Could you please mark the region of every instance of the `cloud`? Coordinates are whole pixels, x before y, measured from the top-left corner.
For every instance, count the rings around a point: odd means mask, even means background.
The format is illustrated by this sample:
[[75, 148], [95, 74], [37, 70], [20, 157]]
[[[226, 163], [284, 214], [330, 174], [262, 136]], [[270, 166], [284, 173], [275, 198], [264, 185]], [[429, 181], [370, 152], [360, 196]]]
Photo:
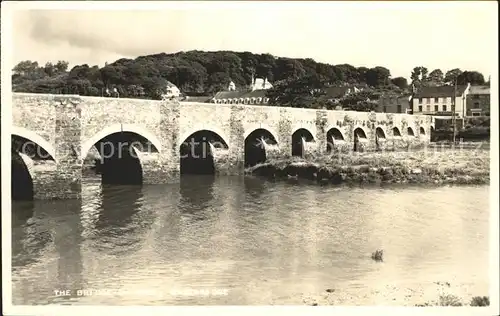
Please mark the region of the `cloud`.
[[352, 4], [340, 3], [311, 5], [296, 9], [282, 3], [272, 6], [261, 3], [241, 7], [201, 9], [137, 10], [42, 10], [18, 11], [14, 17], [14, 55], [15, 63], [26, 58], [43, 62], [64, 59], [72, 65], [85, 63], [102, 65], [122, 57], [133, 58], [141, 55], [192, 50], [223, 50], [246, 51], [292, 57], [309, 57], [321, 62], [336, 64], [348, 63], [357, 66], [383, 66], [391, 70], [393, 77], [402, 75], [408, 77], [413, 67], [423, 65], [431, 69], [440, 68], [444, 71], [456, 67], [486, 72], [493, 67], [490, 57], [495, 58], [495, 27], [497, 22], [490, 6], [483, 4], [428, 3], [404, 4]]

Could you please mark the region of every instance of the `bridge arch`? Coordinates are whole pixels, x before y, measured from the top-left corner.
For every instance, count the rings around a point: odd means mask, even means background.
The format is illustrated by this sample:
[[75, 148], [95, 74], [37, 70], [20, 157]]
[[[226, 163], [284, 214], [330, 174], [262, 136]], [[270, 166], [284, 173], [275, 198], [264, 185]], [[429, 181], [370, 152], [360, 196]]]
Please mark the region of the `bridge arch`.
[[334, 150], [336, 141], [337, 142], [344, 142], [345, 138], [342, 132], [339, 128], [335, 127], [332, 127], [327, 131], [326, 136], [326, 146], [327, 146], [326, 150], [327, 152], [331, 152]]
[[[37, 165], [48, 166], [55, 166], [54, 151], [52, 146], [37, 134], [33, 133], [27, 133], [28, 130], [20, 129], [11, 132], [11, 196], [12, 200], [33, 200], [36, 192], [36, 186], [35, 184], [37, 180], [36, 167], [34, 162], [37, 161]], [[41, 143], [48, 147], [49, 149], [44, 148]], [[22, 136], [17, 134], [25, 135]]]
[[45, 150], [50, 156], [52, 160], [56, 161], [55, 149], [54, 148], [51, 144], [39, 135], [36, 133], [27, 129], [21, 127], [13, 126], [12, 125], [11, 131], [11, 135], [16, 135], [30, 141], [31, 142], [38, 145], [39, 146]]
[[401, 133], [398, 127], [393, 127], [392, 132], [393, 130], [393, 137], [401, 137]]
[[179, 144], [181, 144], [192, 135], [197, 132], [202, 131], [207, 131], [212, 132], [218, 135], [224, 142], [228, 147], [231, 145], [229, 141], [230, 138], [228, 136], [224, 131], [224, 130], [215, 126], [206, 127], [205, 125], [201, 124], [196, 124], [190, 128], [182, 133], [179, 138]]
[[305, 143], [309, 142], [313, 142], [315, 141], [313, 136], [311, 132], [308, 130], [304, 128], [298, 128], [292, 135], [292, 156], [303, 156], [305, 152]]
[[255, 132], [257, 130], [265, 130], [269, 133], [270, 133], [273, 139], [277, 142], [278, 138], [277, 135], [278, 135], [276, 131], [272, 128], [266, 124], [262, 123], [258, 123], [260, 124], [252, 124], [252, 126], [248, 128], [245, 129], [244, 136], [245, 139], [251, 134]]
[[245, 136], [245, 146], [244, 150], [245, 156], [245, 167], [256, 165], [256, 164], [265, 162], [268, 158], [268, 150], [276, 149], [277, 141], [276, 137], [268, 130], [264, 128], [257, 128]]
[[364, 130], [361, 126], [359, 126], [355, 128], [353, 132], [353, 140], [354, 146], [353, 150], [356, 151], [362, 150], [362, 147], [358, 146], [361, 144], [359, 143], [366, 142], [367, 140], [367, 136]]
[[420, 127], [419, 131], [420, 133], [420, 135], [425, 135], [426, 134], [425, 131], [424, 127]]
[[145, 164], [149, 164], [148, 160], [150, 159], [151, 155], [159, 152], [161, 148], [161, 144], [157, 137], [144, 128], [140, 126], [132, 124], [116, 124], [103, 129], [86, 141], [82, 146], [81, 155], [82, 163], [88, 156], [91, 148], [94, 146], [99, 154], [99, 159], [93, 158], [96, 162], [96, 168], [101, 174], [103, 183], [108, 184], [142, 184], [143, 182]]
[[409, 128], [408, 126], [407, 131], [408, 136], [413, 137], [415, 136], [413, 129], [410, 127]]
[[380, 139], [385, 139], [386, 137], [386, 135], [384, 131], [381, 127], [377, 127], [376, 130], [376, 136]]
[[364, 139], [367, 139], [367, 136], [365, 130], [360, 126], [359, 126], [354, 129], [353, 136], [354, 138], [358, 137], [357, 138], [362, 140]]
[[180, 174], [214, 174], [216, 169], [214, 157], [219, 150], [228, 150], [229, 147], [226, 141], [217, 133], [207, 129], [203, 129], [190, 134], [185, 139], [181, 139], [182, 141], [179, 147], [180, 159]]
[[91, 148], [98, 142], [105, 137], [115, 133], [124, 132], [128, 132], [137, 134], [142, 136], [150, 141], [159, 152], [162, 150], [161, 143], [157, 137], [146, 129], [140, 126], [133, 124], [116, 124], [106, 127], [93, 136], [87, 140], [82, 144], [81, 153], [81, 158], [83, 161]]

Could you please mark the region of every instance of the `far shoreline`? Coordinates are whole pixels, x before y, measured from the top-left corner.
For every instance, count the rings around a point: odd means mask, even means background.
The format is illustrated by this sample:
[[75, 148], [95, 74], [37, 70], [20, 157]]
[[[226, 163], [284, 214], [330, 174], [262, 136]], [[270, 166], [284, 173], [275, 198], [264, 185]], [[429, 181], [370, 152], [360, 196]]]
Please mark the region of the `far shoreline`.
[[321, 185], [371, 187], [382, 187], [435, 186], [490, 185], [490, 158], [488, 149], [469, 150], [451, 149], [439, 151], [411, 151], [391, 152], [337, 153], [330, 155], [273, 159], [245, 169], [245, 174], [269, 180], [306, 183]]

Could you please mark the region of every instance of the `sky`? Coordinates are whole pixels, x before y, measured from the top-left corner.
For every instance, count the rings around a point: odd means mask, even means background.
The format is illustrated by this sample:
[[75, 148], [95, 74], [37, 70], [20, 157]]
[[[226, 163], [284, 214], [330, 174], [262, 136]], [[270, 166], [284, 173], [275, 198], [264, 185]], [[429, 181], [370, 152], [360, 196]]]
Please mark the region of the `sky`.
[[438, 68], [444, 72], [454, 68], [480, 71], [487, 78], [494, 70], [498, 56], [497, 18], [497, 2], [425, 2], [387, 3], [350, 2], [285, 3], [251, 2], [224, 4], [209, 2], [186, 5], [169, 3], [167, 7], [147, 9], [145, 2], [132, 8], [115, 2], [99, 6], [86, 2], [85, 10], [75, 10], [70, 2], [51, 10], [17, 10], [12, 13], [12, 60], [14, 64], [23, 60], [33, 60], [43, 64], [49, 61], [67, 60], [71, 67], [78, 64], [99, 65], [119, 59], [164, 52], [169, 53], [192, 50], [214, 51], [218, 50], [249, 51], [255, 53], [267, 53], [282, 57], [312, 58], [319, 62], [369, 67], [382, 66], [389, 69], [393, 77], [402, 76], [408, 79], [414, 66], [424, 66], [431, 70]]

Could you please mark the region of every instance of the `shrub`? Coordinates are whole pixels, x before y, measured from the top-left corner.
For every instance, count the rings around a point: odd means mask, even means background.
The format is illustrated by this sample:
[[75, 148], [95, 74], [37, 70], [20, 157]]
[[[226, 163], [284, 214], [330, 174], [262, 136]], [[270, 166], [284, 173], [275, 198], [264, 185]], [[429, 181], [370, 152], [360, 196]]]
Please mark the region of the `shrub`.
[[475, 296], [477, 297], [473, 297], [470, 304], [472, 306], [490, 306], [489, 297], [485, 296]]
[[463, 306], [463, 305], [459, 297], [454, 295], [448, 294], [444, 295], [440, 295], [439, 299], [438, 306]]

